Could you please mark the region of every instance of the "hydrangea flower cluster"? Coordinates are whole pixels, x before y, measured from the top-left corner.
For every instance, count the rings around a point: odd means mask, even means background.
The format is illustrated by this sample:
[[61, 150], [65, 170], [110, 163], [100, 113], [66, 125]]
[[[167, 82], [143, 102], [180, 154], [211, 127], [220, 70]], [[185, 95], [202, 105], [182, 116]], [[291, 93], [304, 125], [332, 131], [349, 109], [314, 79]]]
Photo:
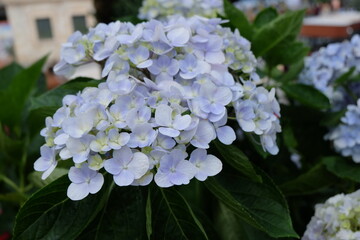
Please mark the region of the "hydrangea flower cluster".
[[317, 204], [315, 207], [315, 214], [309, 223], [302, 239], [303, 240], [356, 240], [360, 239], [360, 232], [359, 228], [360, 222], [360, 190], [350, 194], [339, 194], [330, 198], [323, 204]]
[[[329, 98], [333, 105], [333, 110], [338, 110], [344, 108], [350, 103], [356, 103], [352, 96], [355, 95], [358, 99], [360, 96], [360, 84], [356, 83], [352, 83], [348, 90], [343, 88], [344, 87], [335, 86], [335, 80], [348, 71], [353, 67], [355, 68], [353, 75], [360, 73], [360, 35], [354, 35], [350, 41], [346, 41], [339, 43], [330, 44], [316, 52], [315, 52], [310, 56], [305, 59], [305, 66], [300, 76], [300, 82], [314, 86], [316, 88], [322, 92]], [[351, 94], [348, 93], [349, 89], [351, 89]]]
[[[69, 177], [72, 182], [68, 189], [69, 198], [79, 200], [100, 190], [104, 180], [103, 173], [107, 172], [112, 175], [115, 183], [120, 186], [137, 185], [148, 185], [153, 179], [159, 187], [187, 184], [194, 177], [201, 181], [220, 172], [222, 168], [222, 162], [213, 155], [207, 154], [208, 144], [216, 138], [224, 144], [231, 144], [236, 138], [234, 130], [227, 125], [228, 113], [235, 114], [242, 130], [259, 135], [264, 149], [273, 154], [279, 152], [276, 143], [276, 133], [281, 130], [279, 122], [279, 105], [274, 96], [274, 90], [269, 91], [262, 87], [256, 86], [254, 82], [258, 77], [255, 72], [256, 60], [250, 49], [250, 43], [236, 32], [220, 26], [221, 20], [193, 17], [188, 19], [176, 17], [164, 23], [154, 20], [136, 25], [128, 23], [115, 22], [108, 25], [99, 24], [85, 35], [75, 32], [63, 46], [61, 60], [55, 67], [55, 72], [68, 75], [78, 66], [89, 61], [104, 63], [102, 74], [106, 80], [97, 87], [88, 87], [76, 95], [68, 95], [63, 98], [63, 105], [53, 116], [46, 119], [46, 126], [40, 134], [46, 138], [46, 143], [41, 149], [41, 156], [34, 164], [35, 170], [44, 172], [41, 178], [46, 178], [56, 167], [59, 161], [70, 159], [75, 163], [69, 172]], [[235, 71], [241, 74], [241, 79], [232, 75]]]
[[341, 123], [335, 128], [328, 133], [325, 138], [333, 141], [334, 145], [336, 151], [341, 153], [343, 156], [347, 157], [351, 156], [354, 162], [360, 163], [360, 103], [360, 98], [357, 102], [357, 105], [348, 105], [347, 110], [344, 117], [341, 118]]
[[191, 17], [197, 15], [210, 18], [214, 18], [219, 14], [223, 14], [223, 0], [185, 0], [181, 1], [177, 0], [144, 0], [140, 9], [138, 17], [141, 19], [145, 19], [149, 20], [154, 19], [165, 19], [169, 16], [176, 15], [187, 17]]

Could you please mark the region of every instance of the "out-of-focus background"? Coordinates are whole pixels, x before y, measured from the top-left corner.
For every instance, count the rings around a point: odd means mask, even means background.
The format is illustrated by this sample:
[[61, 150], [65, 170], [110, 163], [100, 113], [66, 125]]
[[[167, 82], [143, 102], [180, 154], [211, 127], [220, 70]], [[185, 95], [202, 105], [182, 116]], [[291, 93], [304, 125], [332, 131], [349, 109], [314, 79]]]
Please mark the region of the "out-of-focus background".
[[[85, 32], [87, 28], [93, 26], [98, 22], [103, 22], [107, 23], [119, 19], [127, 19], [132, 16], [136, 16], [142, 1], [138, 0], [12, 0], [0, 0], [0, 68], [14, 61], [25, 66], [29, 65], [44, 55], [49, 54], [47, 65], [47, 76], [50, 89], [65, 80], [53, 76], [51, 68], [58, 60], [60, 53], [61, 46], [73, 32], [77, 30]], [[260, 10], [271, 5], [281, 12], [303, 8], [307, 8], [307, 16], [304, 21], [303, 28], [301, 32], [302, 39], [314, 49], [333, 41], [340, 41], [349, 37], [360, 30], [360, 0], [241, 0], [232, 2], [252, 20]], [[95, 65], [89, 65], [79, 70], [74, 76], [90, 75], [95, 78], [100, 72]]]

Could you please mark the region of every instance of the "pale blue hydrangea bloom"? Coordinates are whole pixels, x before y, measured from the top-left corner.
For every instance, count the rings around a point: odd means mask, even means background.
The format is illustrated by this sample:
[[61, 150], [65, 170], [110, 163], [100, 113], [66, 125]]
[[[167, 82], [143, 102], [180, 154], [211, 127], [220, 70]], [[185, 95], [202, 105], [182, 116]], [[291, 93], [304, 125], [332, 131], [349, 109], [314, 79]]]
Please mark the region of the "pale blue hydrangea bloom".
[[302, 240], [356, 240], [360, 239], [360, 232], [358, 228], [360, 221], [360, 190], [350, 194], [339, 194], [328, 199], [325, 203], [315, 205], [315, 213], [308, 225], [303, 237]]
[[141, 19], [145, 19], [149, 20], [154, 19], [165, 19], [171, 15], [178, 15], [182, 16], [189, 17], [196, 15], [207, 17], [211, 18], [223, 13], [223, 0], [185, 0], [181, 1], [177, 0], [144, 0], [140, 9], [138, 17]]
[[275, 97], [275, 89], [272, 89], [269, 93], [264, 87], [258, 87], [252, 82], [248, 81], [244, 83], [243, 92], [244, 96], [243, 97], [244, 101], [237, 101], [234, 106], [239, 124], [245, 132], [253, 132], [260, 136], [261, 143], [265, 151], [267, 151], [272, 154], [277, 154], [279, 150], [276, 143], [276, 134], [281, 131], [280, 120], [279, 122], [280, 114], [280, 107]]
[[70, 169], [68, 175], [72, 183], [70, 185], [67, 191], [68, 197], [73, 200], [80, 200], [84, 198], [90, 194], [88, 193], [94, 194], [98, 192], [101, 188], [104, 182], [104, 178], [103, 175], [89, 168], [88, 164], [83, 164], [80, 168], [72, 167]]
[[46, 179], [56, 167], [57, 166], [57, 162], [55, 158], [55, 149], [45, 145], [43, 146], [42, 146], [40, 150], [41, 156], [34, 164], [34, 168], [36, 171], [40, 171], [43, 172], [42, 177], [42, 179]]
[[[227, 125], [228, 112], [235, 113], [241, 129], [259, 135], [264, 149], [272, 154], [277, 154], [276, 133], [280, 131], [279, 118], [279, 106], [274, 96], [274, 92], [255, 85], [253, 81], [258, 78], [255, 72], [256, 60], [250, 49], [250, 43], [236, 31], [221, 27], [221, 20], [198, 17], [189, 18], [175, 17], [164, 23], [154, 20], [136, 25], [118, 22], [107, 25], [101, 23], [85, 35], [74, 34], [63, 47], [63, 52], [79, 50], [74, 60], [65, 54], [56, 68], [57, 72], [62, 74], [88, 61], [104, 62], [103, 76], [107, 80], [96, 87], [88, 87], [76, 95], [64, 96], [62, 107], [50, 118], [46, 119], [46, 127], [41, 133], [46, 141], [42, 155], [35, 165], [36, 170], [44, 172], [44, 178], [48, 176], [59, 161], [71, 159], [75, 165], [74, 169], [91, 169], [91, 179], [107, 172], [113, 175], [114, 181], [118, 186], [138, 185], [143, 186], [153, 181], [161, 187], [186, 184], [194, 177], [202, 181], [220, 172], [222, 168], [221, 161], [214, 156], [206, 154], [210, 143], [217, 138], [224, 144], [232, 144], [236, 137], [234, 130]], [[91, 188], [76, 196], [71, 195], [71, 199], [79, 199], [101, 188]], [[234, 76], [231, 70], [239, 72], [246, 81]], [[79, 182], [73, 182], [72, 188], [82, 186]], [[75, 174], [84, 175], [82, 171], [70, 170]], [[187, 151], [194, 149], [189, 158]]]
[[327, 139], [333, 141], [334, 146], [336, 151], [340, 153], [346, 157], [352, 157], [353, 161], [360, 164], [360, 100], [358, 100], [357, 105], [348, 105], [347, 110], [344, 117], [341, 118], [341, 123], [335, 128], [330, 131], [325, 137]]
[[[305, 67], [300, 75], [299, 82], [313, 86], [325, 94], [331, 101], [333, 110], [340, 110], [346, 107], [348, 104], [355, 103], [356, 99], [351, 96], [347, 90], [340, 86], [335, 86], [335, 80], [339, 78], [343, 74], [349, 71], [353, 66], [355, 69], [352, 75], [356, 75], [360, 73], [360, 35], [354, 35], [350, 41], [346, 40], [345, 42], [329, 44], [305, 59]], [[356, 97], [360, 97], [360, 83], [351, 83], [348, 87]]]
[[205, 149], [195, 149], [191, 154], [189, 161], [195, 166], [197, 171], [195, 174], [195, 178], [201, 181], [205, 181], [208, 176], [213, 176], [218, 174], [222, 169], [222, 163], [219, 159], [212, 155], [207, 155], [207, 153]]
[[113, 158], [109, 159], [110, 160], [105, 160], [104, 165], [105, 170], [111, 174], [113, 174], [115, 183], [120, 186], [126, 186], [132, 184], [135, 179], [139, 179], [146, 173], [149, 168], [149, 162], [148, 157], [144, 153], [138, 152], [134, 152], [128, 147], [124, 147], [119, 150], [115, 150], [113, 153]]

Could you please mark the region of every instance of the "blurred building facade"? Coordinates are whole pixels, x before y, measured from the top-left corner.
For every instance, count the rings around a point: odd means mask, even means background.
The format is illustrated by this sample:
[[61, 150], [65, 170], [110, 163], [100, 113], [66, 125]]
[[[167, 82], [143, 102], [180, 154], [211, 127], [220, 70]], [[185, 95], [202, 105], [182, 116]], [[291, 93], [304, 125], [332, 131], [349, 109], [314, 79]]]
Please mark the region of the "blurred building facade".
[[87, 28], [95, 24], [93, 0], [0, 0], [5, 6], [7, 18], [11, 26], [12, 32], [14, 39], [14, 52], [16, 61], [25, 65], [29, 65], [46, 54], [50, 54], [48, 62], [51, 64], [59, 60], [61, 46], [73, 32], [77, 30], [85, 32]]

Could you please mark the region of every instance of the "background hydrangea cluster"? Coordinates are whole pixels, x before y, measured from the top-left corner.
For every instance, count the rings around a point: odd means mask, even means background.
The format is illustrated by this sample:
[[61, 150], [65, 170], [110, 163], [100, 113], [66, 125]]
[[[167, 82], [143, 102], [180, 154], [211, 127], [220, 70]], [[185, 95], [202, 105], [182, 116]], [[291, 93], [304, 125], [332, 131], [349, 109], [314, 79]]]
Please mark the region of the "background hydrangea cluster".
[[314, 53], [305, 60], [305, 66], [300, 76], [300, 82], [307, 84], [312, 85], [326, 95], [330, 100], [332, 104], [332, 111], [338, 111], [347, 109], [345, 116], [341, 118], [341, 123], [326, 135], [324, 139], [332, 140], [336, 151], [347, 157], [351, 156], [355, 162], [360, 162], [360, 140], [359, 135], [360, 131], [358, 123], [360, 119], [359, 110], [359, 105], [356, 105], [356, 100], [359, 104], [358, 98], [360, 97], [360, 84], [356, 82], [340, 83], [338, 79], [345, 74], [358, 75], [360, 72], [360, 35], [354, 35], [350, 41], [346, 41], [339, 43], [334, 43], [327, 46]]
[[360, 223], [360, 190], [350, 194], [339, 194], [330, 198], [323, 204], [317, 204], [315, 207], [315, 214], [308, 225], [303, 237], [302, 240], [355, 240], [360, 239], [360, 231], [359, 227]]
[[348, 105], [347, 110], [344, 117], [341, 118], [341, 122], [336, 128], [332, 129], [330, 133], [325, 136], [326, 139], [333, 141], [334, 145], [336, 151], [340, 152], [343, 156], [347, 157], [351, 156], [354, 162], [360, 163], [360, 104], [360, 100], [358, 100], [357, 105]]
[[337, 110], [345, 108], [349, 103], [355, 103], [360, 96], [360, 84], [356, 83], [352, 83], [348, 86], [342, 86], [336, 83], [336, 81], [339, 77], [347, 72], [352, 68], [354, 68], [353, 75], [358, 75], [360, 72], [360, 35], [354, 35], [351, 40], [338, 43], [329, 44], [305, 59], [305, 65], [303, 70], [299, 77], [300, 82], [313, 86], [325, 94], [330, 100], [332, 102], [333, 110]]
[[139, 15], [138, 15], [140, 19], [145, 19], [149, 20], [154, 19], [165, 19], [169, 16], [173, 15], [177, 15], [187, 17], [191, 17], [197, 15], [206, 17], [211, 18], [217, 17], [217, 15], [223, 13], [223, 0], [186, 0], [182, 1], [174, 0], [144, 0], [142, 6], [139, 11]]
[[[256, 86], [255, 82], [258, 78], [255, 72], [256, 60], [250, 49], [250, 43], [237, 32], [220, 26], [221, 20], [193, 17], [189, 19], [175, 17], [164, 23], [154, 20], [136, 25], [128, 23], [115, 22], [108, 25], [100, 24], [84, 35], [76, 31], [62, 47], [62, 60], [54, 67], [57, 74], [70, 75], [77, 66], [92, 61], [104, 64], [102, 75], [106, 80], [97, 87], [87, 88], [78, 94], [64, 96], [63, 105], [53, 116], [46, 119], [46, 127], [41, 133], [46, 139], [46, 143], [41, 149], [41, 156], [34, 164], [35, 170], [44, 172], [42, 178], [47, 178], [61, 160], [72, 159], [75, 165], [69, 172], [69, 177], [72, 182], [68, 189], [69, 198], [79, 200], [100, 190], [104, 181], [102, 173], [106, 171], [112, 175], [116, 184], [120, 186], [149, 184], [153, 179], [158, 186], [163, 187], [186, 184], [194, 177], [201, 181], [220, 172], [222, 168], [222, 162], [214, 156], [206, 154], [210, 142], [217, 138], [224, 144], [231, 144], [236, 138], [233, 129], [226, 125], [229, 114], [235, 115], [242, 130], [259, 135], [264, 149], [272, 154], [277, 154], [276, 133], [281, 130], [279, 122], [280, 109], [273, 90], [269, 92], [265, 88]], [[234, 71], [240, 73], [241, 78], [233, 76]], [[189, 150], [193, 150], [188, 157]]]

